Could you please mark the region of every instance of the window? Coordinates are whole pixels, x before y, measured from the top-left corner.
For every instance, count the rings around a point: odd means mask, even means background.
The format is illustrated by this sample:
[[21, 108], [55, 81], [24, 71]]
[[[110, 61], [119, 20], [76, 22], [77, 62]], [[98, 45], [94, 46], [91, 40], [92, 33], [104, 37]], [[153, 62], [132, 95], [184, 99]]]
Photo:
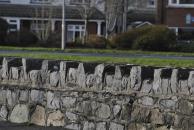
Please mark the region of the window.
[[155, 3], [156, 4], [155, 0], [148, 0], [148, 7], [155, 7]]
[[187, 14], [186, 17], [186, 24], [191, 24], [192, 18], [191, 14]]
[[11, 1], [9, 0], [0, 0], [0, 3], [9, 3]]
[[173, 5], [174, 4], [177, 4], [177, 0], [172, 0]]
[[194, 0], [180, 0], [180, 4], [194, 4]]
[[32, 23], [31, 26], [31, 30], [34, 32], [42, 31], [46, 29], [48, 26], [48, 22], [47, 21], [41, 22], [43, 21], [36, 21]]
[[183, 5], [192, 6], [193, 3], [194, 5], [194, 0], [169, 0], [169, 5], [181, 5], [185, 6]]
[[18, 26], [18, 21], [15, 19], [10, 19], [6, 21], [9, 23], [9, 30], [10, 32], [14, 32], [17, 31], [19, 24]]
[[47, 4], [51, 2], [51, 0], [31, 0], [31, 3], [38, 4]]
[[85, 26], [83, 25], [68, 25], [67, 28], [67, 42], [73, 42], [77, 40], [77, 39], [81, 39], [84, 35]]
[[70, 0], [70, 4], [75, 5], [73, 4], [78, 4], [89, 3], [91, 1], [89, 0]]

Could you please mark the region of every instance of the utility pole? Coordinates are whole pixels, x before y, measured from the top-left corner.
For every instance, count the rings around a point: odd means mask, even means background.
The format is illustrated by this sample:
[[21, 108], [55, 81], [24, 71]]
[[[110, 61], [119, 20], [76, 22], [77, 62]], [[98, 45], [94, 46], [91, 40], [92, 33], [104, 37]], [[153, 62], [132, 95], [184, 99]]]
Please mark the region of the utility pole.
[[62, 39], [61, 44], [61, 50], [64, 50], [66, 46], [66, 33], [65, 35], [66, 27], [65, 16], [66, 12], [65, 9], [66, 11], [65, 0], [63, 0], [62, 13], [62, 37], [61, 41]]
[[123, 18], [122, 22], [123, 20], [122, 27], [122, 32], [126, 32], [127, 30], [127, 19], [128, 5], [128, 0], [123, 0]]

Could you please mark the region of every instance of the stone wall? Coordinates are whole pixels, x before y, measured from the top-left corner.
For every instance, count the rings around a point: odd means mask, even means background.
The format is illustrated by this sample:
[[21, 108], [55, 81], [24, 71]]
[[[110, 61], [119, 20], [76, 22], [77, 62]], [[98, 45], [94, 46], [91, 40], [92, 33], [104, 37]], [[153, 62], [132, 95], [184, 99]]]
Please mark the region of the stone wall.
[[26, 123], [44, 126], [61, 126], [67, 129], [80, 130], [194, 130], [194, 70], [186, 68], [161, 68], [146, 66], [142, 66], [117, 64], [86, 63], [66, 61], [58, 61], [35, 59], [26, 59], [8, 57], [4, 58], [0, 58], [0, 81], [0, 121], [9, 121], [15, 123]]

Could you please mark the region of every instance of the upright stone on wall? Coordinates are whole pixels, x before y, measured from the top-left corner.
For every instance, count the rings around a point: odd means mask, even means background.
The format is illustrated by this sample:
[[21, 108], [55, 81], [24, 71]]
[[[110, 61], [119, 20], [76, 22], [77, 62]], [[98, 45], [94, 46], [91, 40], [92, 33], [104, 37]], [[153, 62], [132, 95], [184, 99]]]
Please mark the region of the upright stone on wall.
[[162, 69], [156, 69], [154, 73], [154, 77], [153, 86], [153, 90], [154, 94], [162, 94], [161, 81], [162, 80], [161, 77]]
[[176, 94], [178, 91], [178, 69], [173, 69], [171, 79], [171, 89], [173, 94]]
[[151, 80], [144, 80], [142, 84], [141, 92], [147, 94], [151, 94], [152, 92], [153, 85], [153, 81]]
[[26, 60], [28, 59], [22, 58], [22, 68], [23, 76], [22, 77], [23, 81], [28, 80], [27, 66], [27, 62], [26, 64], [27, 61]]
[[121, 71], [119, 66], [116, 66], [115, 71], [115, 73], [113, 81], [113, 87], [112, 85], [113, 91], [119, 92], [117, 91], [121, 91], [122, 81], [122, 76]]
[[38, 87], [43, 85], [42, 82], [42, 77], [41, 79], [42, 75], [41, 77], [41, 71], [39, 70], [31, 70], [29, 73], [29, 77], [32, 87]]
[[49, 83], [51, 87], [59, 87], [60, 83], [60, 75], [59, 71], [55, 71], [50, 73], [50, 78], [48, 79], [50, 79]]
[[2, 77], [5, 81], [9, 79], [10, 77], [10, 71], [11, 67], [18, 67], [22, 66], [22, 62], [21, 59], [17, 58], [5, 58], [3, 59], [2, 68]]
[[38, 59], [28, 59], [22, 58], [22, 72], [21, 79], [23, 83], [28, 84], [29, 80], [29, 72], [33, 70], [37, 70], [35, 71], [41, 70], [42, 62], [42, 60]]
[[82, 88], [86, 87], [86, 76], [84, 68], [84, 64], [82, 63], [80, 63], [77, 70], [76, 78], [77, 80], [77, 84]]
[[189, 75], [188, 84], [189, 89], [190, 87], [190, 93], [193, 94], [194, 94], [194, 71], [191, 71]]
[[44, 60], [42, 63], [41, 72], [40, 70], [41, 74], [41, 81], [44, 86], [46, 84], [49, 83], [49, 74], [50, 76], [49, 67], [49, 61], [48, 60]]
[[69, 83], [74, 83], [75, 84], [77, 80], [77, 69], [73, 68], [69, 68], [68, 74], [68, 78], [67, 78]]
[[66, 72], [67, 74], [66, 70], [67, 72], [66, 63], [65, 61], [61, 61], [60, 64], [60, 72], [59, 70], [60, 76], [60, 86], [63, 88], [65, 88], [66, 78]]
[[21, 69], [20, 67], [11, 67], [10, 70], [10, 79], [17, 81], [16, 82], [20, 81]]
[[[193, 95], [194, 91], [194, 73], [193, 69], [179, 68], [164, 68], [146, 66], [142, 66], [109, 64], [86, 63], [63, 61], [30, 59], [10, 58], [4, 58], [3, 67], [0, 72], [0, 119], [4, 121], [8, 120], [15, 123], [30, 123], [42, 126], [61, 126], [68, 129], [83, 130], [90, 130], [94, 129], [99, 130], [163, 130], [193, 130], [194, 126], [194, 99]], [[4, 68], [4, 77], [1, 77], [2, 73]]]
[[99, 65], [95, 67], [94, 80], [94, 87], [98, 90], [102, 90], [103, 89], [102, 86], [103, 78], [103, 74], [105, 66], [104, 64], [99, 64]]
[[8, 59], [6, 58], [3, 59], [2, 70], [2, 78], [4, 79], [8, 79], [9, 75], [8, 61]]
[[141, 81], [142, 83], [141, 78], [141, 74], [142, 68], [139, 66], [133, 66], [131, 70], [130, 76], [131, 88], [134, 90], [139, 91], [141, 88]]

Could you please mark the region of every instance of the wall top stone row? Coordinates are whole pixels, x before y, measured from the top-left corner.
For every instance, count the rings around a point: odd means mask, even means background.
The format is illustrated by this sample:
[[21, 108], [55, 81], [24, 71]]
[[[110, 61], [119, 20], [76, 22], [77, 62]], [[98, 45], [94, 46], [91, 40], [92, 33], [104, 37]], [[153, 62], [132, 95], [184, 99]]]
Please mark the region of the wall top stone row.
[[127, 64], [114, 64], [92, 63], [88, 63], [72, 61], [47, 60], [39, 59], [30, 59], [9, 57], [0, 58], [0, 85], [14, 85], [19, 87], [26, 86], [30, 88], [43, 88], [61, 90], [75, 90], [105, 92], [130, 94], [136, 92], [143, 94], [154, 95], [173, 95], [177, 94], [188, 95], [193, 95], [194, 91], [194, 70], [191, 68], [173, 68], [142, 66]]

